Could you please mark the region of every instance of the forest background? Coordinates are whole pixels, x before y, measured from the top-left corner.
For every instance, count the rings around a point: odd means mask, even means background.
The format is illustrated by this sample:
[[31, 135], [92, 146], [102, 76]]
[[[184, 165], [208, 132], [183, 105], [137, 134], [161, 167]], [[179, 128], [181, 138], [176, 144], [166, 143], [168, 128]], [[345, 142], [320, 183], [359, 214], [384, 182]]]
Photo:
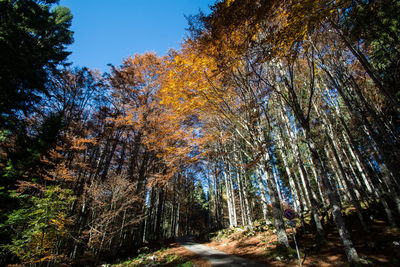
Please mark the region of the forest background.
[[337, 227], [348, 261], [355, 264], [360, 260], [342, 213], [344, 204], [355, 208], [361, 229], [368, 234], [370, 214], [382, 214], [390, 226], [397, 227], [400, 210], [399, 150], [400, 0], [286, 0], [235, 0], [215, 1], [209, 14], [200, 13], [188, 17], [188, 35], [179, 49], [170, 51], [162, 58], [154, 53], [138, 54], [124, 59], [120, 66], [112, 66], [109, 74], [84, 68], [68, 67], [66, 47], [72, 43], [73, 35], [70, 29], [72, 16], [68, 8], [57, 6], [55, 0], [18, 1], [2, 0], [0, 23], [0, 157], [1, 263], [19, 262], [40, 265], [74, 262], [81, 257], [112, 258], [147, 242], [163, 241], [180, 236], [240, 225], [252, 229], [257, 220], [275, 228], [278, 246], [289, 247], [282, 210], [290, 206], [297, 212], [302, 226], [306, 213], [311, 216], [311, 229], [321, 238], [326, 237], [325, 218], [332, 220]]

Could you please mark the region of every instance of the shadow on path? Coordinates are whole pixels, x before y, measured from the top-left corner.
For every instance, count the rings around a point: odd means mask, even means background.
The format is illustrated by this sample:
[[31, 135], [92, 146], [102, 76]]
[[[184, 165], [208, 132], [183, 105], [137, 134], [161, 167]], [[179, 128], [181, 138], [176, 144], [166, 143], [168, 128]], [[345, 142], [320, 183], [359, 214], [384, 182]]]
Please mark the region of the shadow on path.
[[205, 246], [191, 241], [190, 238], [187, 238], [179, 240], [179, 244], [191, 251], [198, 254], [203, 258], [210, 262], [212, 266], [217, 266], [248, 267], [266, 266], [265, 264], [257, 263], [251, 261], [247, 259], [227, 254], [223, 252], [209, 248]]

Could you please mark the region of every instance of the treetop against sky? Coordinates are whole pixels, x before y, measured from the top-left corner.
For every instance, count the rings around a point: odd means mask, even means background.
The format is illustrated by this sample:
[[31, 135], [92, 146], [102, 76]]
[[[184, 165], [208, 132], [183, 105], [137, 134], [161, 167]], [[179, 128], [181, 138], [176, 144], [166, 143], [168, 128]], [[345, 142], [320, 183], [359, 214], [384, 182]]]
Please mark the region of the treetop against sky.
[[[207, 1], [146, 1], [0, 0], [0, 192], [0, 265], [27, 264], [34, 266], [97, 265], [104, 260], [118, 260], [130, 253], [143, 253], [142, 248], [170, 241], [185, 235], [198, 235], [207, 239], [218, 230], [240, 226], [246, 236], [262, 235], [269, 252], [258, 246], [262, 259], [276, 263], [276, 252], [293, 254], [283, 210], [290, 208], [295, 212], [298, 232], [309, 239], [299, 241], [301, 251], [319, 253], [321, 247], [326, 255], [335, 256], [334, 264], [344, 266], [345, 261], [357, 266], [367, 262], [375, 266], [396, 265], [398, 254], [392, 240], [399, 240], [400, 210], [400, 128], [400, 0], [216, 0], [208, 12]], [[195, 15], [186, 23], [184, 15]], [[220, 232], [226, 237], [231, 230]]]
[[176, 0], [172, 1], [154, 0], [139, 1], [135, 0], [119, 0], [115, 1], [97, 0], [61, 0], [59, 4], [70, 8], [74, 17], [71, 28], [74, 32], [75, 41], [68, 49], [73, 52], [68, 59], [75, 65], [86, 66], [103, 71], [108, 71], [107, 64], [118, 65], [122, 63], [122, 59], [128, 56], [149, 51], [153, 51], [162, 56], [171, 48], [178, 48], [186, 33], [187, 23], [185, 16], [197, 14], [200, 9], [204, 12], [209, 12], [209, 6], [215, 1], [209, 0]]

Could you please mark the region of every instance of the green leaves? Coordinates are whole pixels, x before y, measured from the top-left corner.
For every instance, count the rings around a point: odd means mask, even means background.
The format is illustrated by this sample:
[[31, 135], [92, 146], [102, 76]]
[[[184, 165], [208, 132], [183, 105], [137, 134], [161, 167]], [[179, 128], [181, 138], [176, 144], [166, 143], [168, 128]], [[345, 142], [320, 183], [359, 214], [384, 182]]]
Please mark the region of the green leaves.
[[49, 255], [55, 254], [56, 250], [56, 241], [65, 238], [67, 231], [65, 227], [68, 222], [67, 217], [67, 210], [74, 200], [72, 194], [72, 190], [64, 189], [58, 186], [48, 186], [41, 196], [20, 195], [15, 192], [9, 195], [23, 203], [22, 208], [13, 211], [8, 217], [7, 222], [1, 227], [9, 227], [13, 233], [12, 243], [2, 246], [4, 249], [8, 250], [19, 257], [26, 262], [36, 262]]
[[351, 38], [360, 45], [364, 46], [367, 51], [372, 64], [376, 70], [384, 85], [392, 95], [398, 95], [400, 91], [400, 64], [398, 60], [400, 56], [400, 0], [375, 0], [373, 1], [361, 1], [349, 10], [349, 14], [344, 21], [342, 26], [345, 32], [349, 32]]

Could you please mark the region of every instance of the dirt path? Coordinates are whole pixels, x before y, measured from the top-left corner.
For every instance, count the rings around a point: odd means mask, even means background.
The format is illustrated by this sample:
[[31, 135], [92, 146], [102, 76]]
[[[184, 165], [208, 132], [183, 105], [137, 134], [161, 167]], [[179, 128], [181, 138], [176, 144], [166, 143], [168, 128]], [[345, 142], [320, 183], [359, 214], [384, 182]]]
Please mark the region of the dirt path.
[[193, 252], [199, 255], [203, 258], [210, 262], [212, 266], [228, 266], [237, 267], [242, 266], [250, 267], [265, 266], [264, 264], [258, 263], [253, 262], [247, 259], [235, 256], [230, 255], [220, 251], [212, 249], [208, 247], [189, 241], [181, 241], [180, 245]]

